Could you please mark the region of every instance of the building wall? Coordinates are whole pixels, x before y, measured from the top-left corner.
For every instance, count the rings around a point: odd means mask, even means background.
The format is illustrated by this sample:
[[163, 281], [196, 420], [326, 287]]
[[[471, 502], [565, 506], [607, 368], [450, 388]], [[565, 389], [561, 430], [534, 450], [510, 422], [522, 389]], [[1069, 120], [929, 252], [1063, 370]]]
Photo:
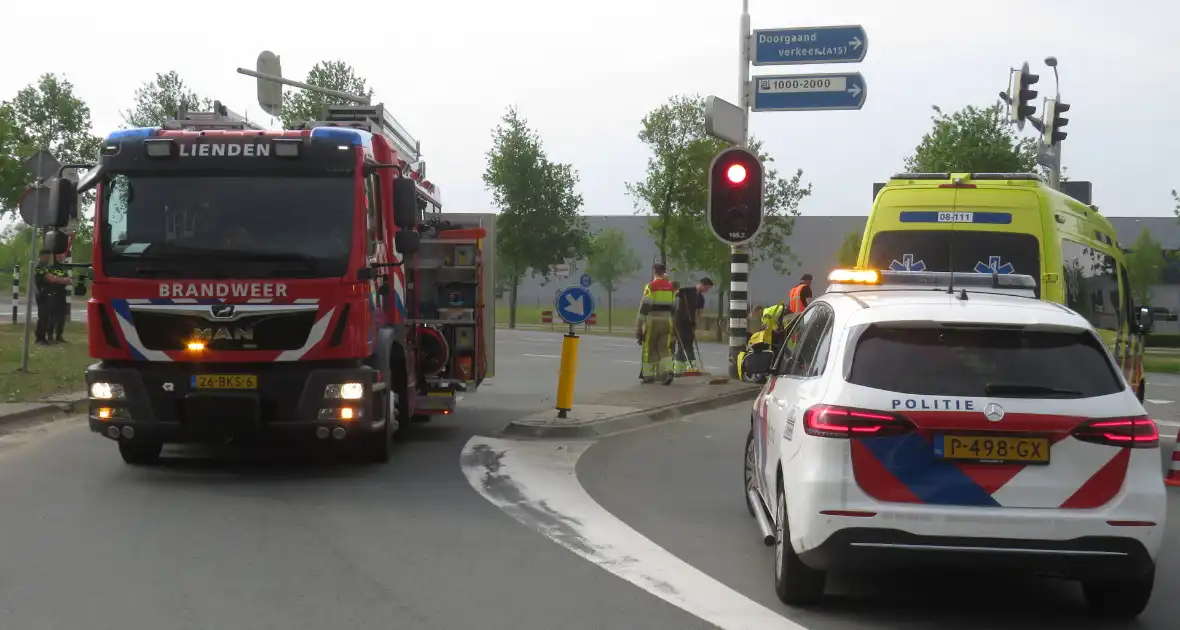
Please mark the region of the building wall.
[[[755, 265], [750, 278], [750, 300], [752, 304], [766, 304], [785, 299], [789, 290], [803, 273], [812, 272], [820, 285], [828, 271], [837, 265], [836, 255], [845, 236], [850, 232], [863, 232], [867, 216], [801, 216], [796, 219], [794, 231], [787, 243], [798, 260], [786, 275], [777, 273], [769, 262]], [[640, 271], [623, 282], [613, 300], [616, 308], [632, 308], [637, 306], [643, 285], [648, 281], [650, 265], [658, 258], [656, 247], [647, 230], [648, 217], [629, 215], [592, 215], [587, 217], [592, 234], [611, 226], [626, 234], [629, 245], [641, 262]], [[1110, 217], [1123, 247], [1128, 247], [1146, 227], [1165, 249], [1180, 249], [1180, 220], [1170, 217]], [[568, 279], [551, 278], [544, 285], [538, 278], [526, 278], [520, 289], [520, 304], [550, 305], [557, 290], [576, 283], [585, 267], [584, 261], [578, 261]], [[1180, 311], [1180, 267], [1170, 274], [1166, 283], [1152, 289], [1152, 304], [1170, 309], [1174, 312]], [[706, 312], [716, 312], [718, 293], [713, 291], [707, 296]], [[1161, 322], [1156, 328], [1161, 332], [1178, 332], [1180, 327], [1176, 322]], [[599, 304], [605, 306], [606, 296], [597, 284], [590, 288]], [[702, 274], [696, 273], [676, 278], [682, 281], [698, 279]]]

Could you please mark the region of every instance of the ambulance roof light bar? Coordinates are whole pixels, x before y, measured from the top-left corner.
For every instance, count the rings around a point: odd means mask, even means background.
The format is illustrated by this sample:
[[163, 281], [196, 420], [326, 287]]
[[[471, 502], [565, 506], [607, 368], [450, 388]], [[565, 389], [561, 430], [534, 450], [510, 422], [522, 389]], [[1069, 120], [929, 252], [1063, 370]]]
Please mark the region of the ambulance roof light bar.
[[216, 130], [265, 130], [265, 128], [230, 110], [219, 101], [214, 101], [214, 112], [188, 112], [183, 109], [177, 112], [176, 118], [165, 122], [163, 128], [170, 130], [189, 130], [193, 131]]
[[1036, 282], [1032, 276], [1025, 274], [1008, 274], [965, 272], [955, 272], [952, 277], [951, 272], [906, 272], [866, 269], [835, 269], [829, 274], [830, 292], [842, 292], [872, 290], [913, 290], [917, 289], [946, 290], [953, 285], [956, 290], [961, 289], [1026, 296], [1035, 296]]

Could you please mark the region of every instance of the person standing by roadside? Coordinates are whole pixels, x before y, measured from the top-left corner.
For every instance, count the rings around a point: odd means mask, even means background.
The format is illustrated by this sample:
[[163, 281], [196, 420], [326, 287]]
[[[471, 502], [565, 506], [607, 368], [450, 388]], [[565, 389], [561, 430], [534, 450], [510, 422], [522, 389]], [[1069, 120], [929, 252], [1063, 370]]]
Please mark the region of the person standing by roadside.
[[57, 278], [57, 290], [50, 295], [55, 302], [53, 311], [54, 320], [52, 330], [55, 334], [53, 342], [60, 343], [66, 342], [63, 336], [65, 325], [69, 317], [68, 291], [72, 289], [72, 279], [69, 275], [69, 268], [65, 263], [68, 254], [64, 253], [55, 256], [55, 263], [50, 266], [50, 273]]
[[657, 262], [652, 268], [653, 280], [645, 285], [636, 322], [636, 338], [642, 349], [640, 378], [645, 383], [652, 383], [659, 379], [665, 385], [670, 385], [673, 381], [673, 363], [671, 354], [672, 320], [675, 292], [673, 286], [666, 278], [666, 266]]
[[47, 250], [41, 250], [41, 259], [37, 264], [34, 271], [34, 288], [36, 292], [35, 299], [37, 304], [38, 316], [35, 334], [35, 343], [39, 345], [47, 345], [54, 342], [53, 336], [57, 329], [59, 304], [65, 304], [65, 285], [69, 284], [70, 279], [54, 272], [55, 268], [60, 267], [51, 261], [51, 252]]

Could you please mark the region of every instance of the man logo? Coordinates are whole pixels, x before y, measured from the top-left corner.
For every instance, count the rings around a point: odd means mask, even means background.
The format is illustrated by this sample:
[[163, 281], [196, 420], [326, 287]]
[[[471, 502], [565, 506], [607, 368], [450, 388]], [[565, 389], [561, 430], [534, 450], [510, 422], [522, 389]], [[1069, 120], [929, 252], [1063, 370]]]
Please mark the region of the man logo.
[[231, 304], [217, 304], [210, 307], [211, 316], [215, 319], [231, 319], [235, 314], [235, 306]]
[[983, 412], [986, 418], [991, 422], [998, 422], [1003, 419], [1005, 412], [1001, 406], [995, 403], [989, 403], [984, 407]]

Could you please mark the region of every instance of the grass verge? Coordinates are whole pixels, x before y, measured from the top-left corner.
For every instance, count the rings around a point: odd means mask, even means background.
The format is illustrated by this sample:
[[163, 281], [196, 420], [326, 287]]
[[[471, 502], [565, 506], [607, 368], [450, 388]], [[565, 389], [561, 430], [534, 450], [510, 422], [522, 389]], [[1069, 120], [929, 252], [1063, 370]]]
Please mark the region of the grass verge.
[[24, 325], [0, 324], [0, 402], [34, 402], [56, 394], [72, 393], [84, 389], [84, 370], [92, 361], [89, 356], [86, 334], [86, 324], [70, 322], [66, 325], [64, 336], [70, 343], [40, 346], [30, 342], [29, 373], [20, 372], [23, 349]]
[[1149, 353], [1145, 353], [1144, 358], [1144, 372], [1172, 373], [1180, 373], [1180, 356], [1172, 355], [1156, 355]]

